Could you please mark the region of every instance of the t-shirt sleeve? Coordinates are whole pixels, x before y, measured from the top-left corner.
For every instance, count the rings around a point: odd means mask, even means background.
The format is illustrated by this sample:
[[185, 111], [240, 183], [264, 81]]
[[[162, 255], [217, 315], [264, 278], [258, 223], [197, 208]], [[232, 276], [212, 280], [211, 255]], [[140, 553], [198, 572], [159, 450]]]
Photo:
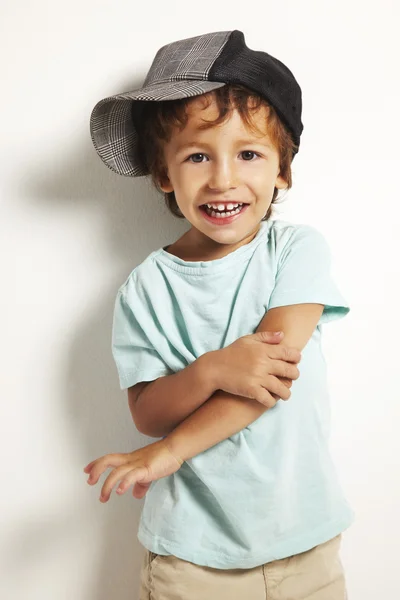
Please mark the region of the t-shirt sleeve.
[[268, 309], [289, 305], [307, 303], [318, 303], [324, 305], [324, 309], [318, 324], [319, 325], [341, 318], [348, 314], [350, 309], [346, 300], [342, 295], [331, 275], [331, 255], [330, 248], [324, 236], [312, 226], [303, 225], [296, 228], [284, 246], [279, 256], [275, 284], [269, 302]]
[[[112, 352], [118, 373], [120, 388], [125, 389], [132, 386], [141, 381], [150, 381], [162, 376], [168, 375], [173, 372], [151, 343], [146, 332], [145, 315], [146, 307], [140, 306], [136, 314], [134, 303], [128, 301], [122, 289], [120, 289], [115, 300], [112, 330]], [[142, 314], [142, 323], [137, 313]], [[147, 324], [150, 316], [146, 320]]]

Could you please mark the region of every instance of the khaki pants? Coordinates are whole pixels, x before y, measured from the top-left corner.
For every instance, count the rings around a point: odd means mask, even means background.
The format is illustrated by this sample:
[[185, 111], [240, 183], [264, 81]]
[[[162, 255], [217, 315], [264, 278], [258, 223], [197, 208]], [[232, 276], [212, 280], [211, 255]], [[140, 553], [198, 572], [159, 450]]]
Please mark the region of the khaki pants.
[[339, 554], [341, 534], [332, 539], [309, 550], [290, 557], [274, 561], [249, 569], [230, 569], [226, 570], [200, 566], [173, 556], [163, 556], [152, 553], [146, 549], [141, 571], [139, 600], [347, 600], [345, 577]]

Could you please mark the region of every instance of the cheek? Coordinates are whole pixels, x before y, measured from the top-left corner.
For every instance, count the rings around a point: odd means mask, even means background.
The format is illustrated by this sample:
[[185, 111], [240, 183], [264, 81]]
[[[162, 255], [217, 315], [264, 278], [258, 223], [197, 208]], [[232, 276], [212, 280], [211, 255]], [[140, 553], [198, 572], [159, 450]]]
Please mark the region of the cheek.
[[185, 169], [187, 170], [182, 170], [177, 179], [177, 187], [184, 191], [187, 193], [193, 192], [206, 183], [207, 179], [204, 173], [199, 170], [195, 170]]
[[271, 173], [264, 171], [266, 170], [259, 171], [254, 171], [251, 175], [251, 184], [255, 187], [259, 189], [267, 190], [273, 190], [275, 185], [276, 180], [276, 176]]

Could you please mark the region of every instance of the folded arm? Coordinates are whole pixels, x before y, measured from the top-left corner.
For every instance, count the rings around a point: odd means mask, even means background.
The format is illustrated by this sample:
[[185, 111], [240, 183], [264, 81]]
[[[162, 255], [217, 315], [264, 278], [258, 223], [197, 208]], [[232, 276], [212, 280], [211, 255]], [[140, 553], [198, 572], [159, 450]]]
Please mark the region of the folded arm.
[[[229, 394], [221, 390], [217, 390], [205, 401], [171, 431], [167, 432], [166, 440], [171, 449], [184, 460], [192, 457], [240, 431], [261, 416], [269, 408], [252, 399]], [[258, 326], [257, 331], [284, 331], [284, 336], [281, 345], [296, 348], [301, 352], [308, 342], [323, 312], [324, 304], [312, 304], [300, 304], [273, 308], [268, 311]], [[208, 393], [205, 387], [202, 393]]]

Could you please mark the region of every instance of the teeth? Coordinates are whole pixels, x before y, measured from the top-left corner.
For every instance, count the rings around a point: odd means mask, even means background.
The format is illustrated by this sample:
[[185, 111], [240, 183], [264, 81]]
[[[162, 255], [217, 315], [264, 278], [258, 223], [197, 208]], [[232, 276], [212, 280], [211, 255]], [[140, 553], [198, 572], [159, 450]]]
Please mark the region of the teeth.
[[225, 209], [229, 211], [230, 211], [237, 208], [238, 207], [243, 205], [243, 203], [236, 203], [234, 204], [230, 203], [226, 205], [222, 204], [207, 204], [206, 207], [221, 211], [225, 211]]
[[237, 214], [241, 212], [242, 206], [238, 206], [238, 208], [234, 210], [226, 212], [221, 213], [223, 212], [216, 211], [209, 209], [210, 212], [207, 214], [209, 214], [213, 217], [222, 218], [231, 216]]

